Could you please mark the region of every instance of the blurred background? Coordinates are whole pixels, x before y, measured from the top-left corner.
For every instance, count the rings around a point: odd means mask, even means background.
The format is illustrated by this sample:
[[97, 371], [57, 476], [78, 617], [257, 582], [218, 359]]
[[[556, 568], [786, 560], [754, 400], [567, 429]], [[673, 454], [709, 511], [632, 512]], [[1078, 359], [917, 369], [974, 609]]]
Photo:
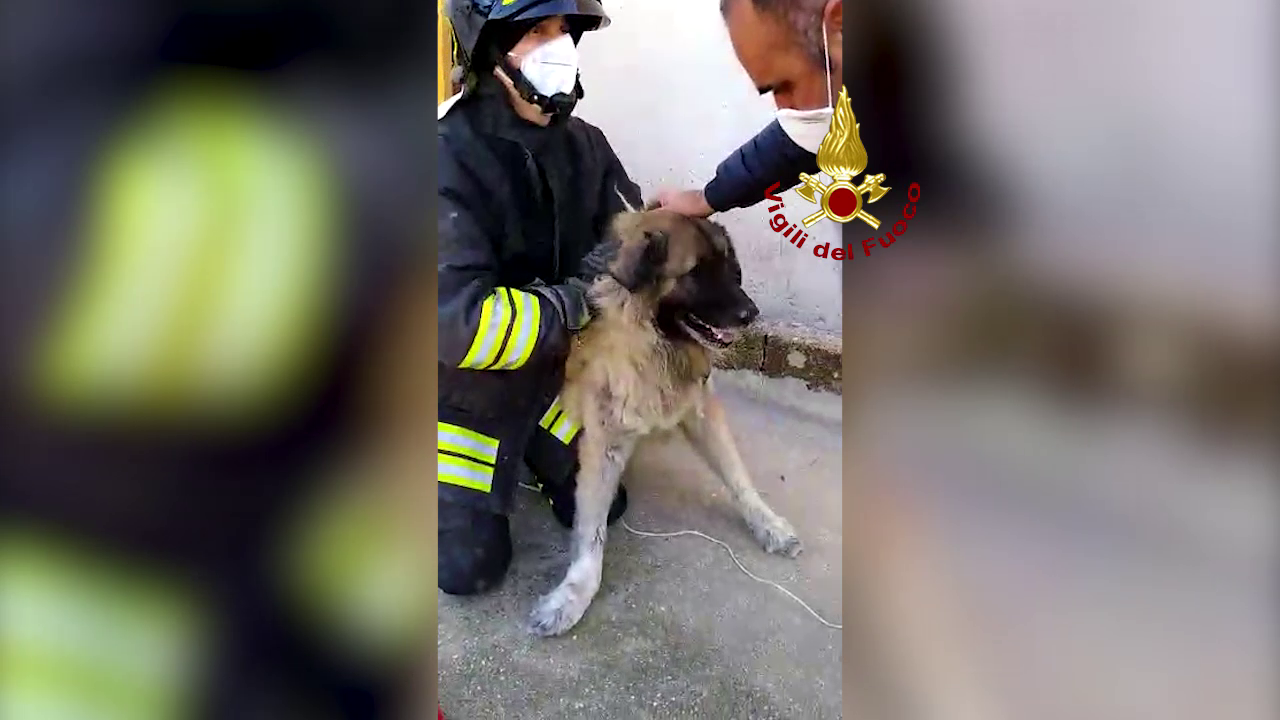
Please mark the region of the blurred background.
[[7, 720], [388, 717], [425, 685], [434, 625], [434, 499], [420, 447], [434, 421], [434, 375], [428, 371], [435, 295], [430, 234], [433, 12], [421, 2], [273, 0], [7, 0], [0, 5], [0, 499], [0, 716]]
[[[846, 708], [876, 682], [918, 702], [920, 717], [1259, 719], [1276, 715], [1277, 524], [1274, 441], [1280, 395], [1277, 323], [1277, 118], [1276, 4], [1256, 0], [1201, 3], [949, 1], [846, 2], [847, 51], [848, 85], [869, 88], [858, 116], [877, 171], [922, 185], [918, 216], [901, 242], [844, 265], [846, 599], [877, 592], [898, 605], [879, 617], [881, 643], [846, 641]], [[896, 659], [897, 683], [848, 671], [872, 647]], [[946, 631], [920, 631], [917, 621], [945, 616]], [[858, 243], [867, 233], [855, 223], [845, 228], [847, 243]], [[890, 137], [872, 138], [886, 120], [896, 127]], [[903, 547], [863, 546], [899, 537]], [[868, 576], [890, 587], [857, 587]]]

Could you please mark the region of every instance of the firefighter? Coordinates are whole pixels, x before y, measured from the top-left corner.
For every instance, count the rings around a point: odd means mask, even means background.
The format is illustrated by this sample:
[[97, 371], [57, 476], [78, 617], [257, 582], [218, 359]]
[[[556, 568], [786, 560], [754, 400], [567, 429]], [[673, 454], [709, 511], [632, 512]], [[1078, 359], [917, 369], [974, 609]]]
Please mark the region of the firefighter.
[[[613, 214], [642, 204], [639, 187], [629, 178], [602, 131], [571, 114], [584, 92], [578, 74], [577, 44], [585, 32], [604, 28], [610, 22], [598, 0], [450, 0], [447, 6], [464, 88], [438, 109], [439, 351], [438, 462], [439, 534], [439, 588], [448, 594], [467, 595], [489, 590], [504, 576], [513, 556], [509, 522], [516, 487], [525, 478], [541, 488], [561, 525], [572, 527], [576, 437], [581, 428], [559, 411], [558, 394], [571, 335], [591, 319], [583, 289], [603, 269], [612, 249], [599, 242]], [[612, 523], [625, 511], [626, 493], [620, 489], [609, 514]]]

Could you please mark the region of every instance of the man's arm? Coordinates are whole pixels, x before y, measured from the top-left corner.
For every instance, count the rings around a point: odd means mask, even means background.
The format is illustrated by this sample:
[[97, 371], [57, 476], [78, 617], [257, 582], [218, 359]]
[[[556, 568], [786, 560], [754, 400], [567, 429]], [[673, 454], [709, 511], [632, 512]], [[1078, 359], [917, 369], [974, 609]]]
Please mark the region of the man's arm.
[[702, 191], [708, 206], [715, 212], [751, 206], [763, 199], [767, 189], [778, 182], [784, 190], [797, 185], [799, 173], [817, 173], [816, 156], [795, 144], [775, 119], [753, 138], [745, 143], [719, 164], [715, 176]]
[[813, 174], [818, 171], [816, 156], [795, 144], [776, 120], [721, 162], [717, 168], [715, 177], [702, 190], [668, 191], [660, 193], [658, 199], [661, 205], [687, 215], [704, 217], [713, 213], [753, 205], [763, 199], [766, 191], [776, 183], [785, 189], [796, 186], [800, 172]]

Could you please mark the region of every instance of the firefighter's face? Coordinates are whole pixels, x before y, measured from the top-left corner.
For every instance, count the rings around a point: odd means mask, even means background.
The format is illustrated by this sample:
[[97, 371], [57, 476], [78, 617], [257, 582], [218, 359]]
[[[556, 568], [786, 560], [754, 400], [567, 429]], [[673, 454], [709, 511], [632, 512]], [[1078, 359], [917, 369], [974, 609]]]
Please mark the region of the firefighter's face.
[[[565, 38], [570, 34], [569, 22], [564, 15], [558, 15], [543, 19], [527, 31], [508, 53], [507, 59], [513, 66], [520, 67], [527, 56], [548, 43]], [[546, 127], [552, 118], [538, 106], [523, 99], [506, 73], [501, 67], [495, 67], [494, 73], [506, 87], [514, 107], [519, 115], [530, 122]], [[522, 67], [527, 77], [540, 92], [548, 95], [567, 90], [559, 88], [551, 89], [540, 85], [537, 78], [529, 77], [529, 70]]]
[[567, 18], [562, 15], [547, 17], [530, 29], [509, 52], [516, 64], [526, 55], [542, 45], [568, 34], [570, 29]]

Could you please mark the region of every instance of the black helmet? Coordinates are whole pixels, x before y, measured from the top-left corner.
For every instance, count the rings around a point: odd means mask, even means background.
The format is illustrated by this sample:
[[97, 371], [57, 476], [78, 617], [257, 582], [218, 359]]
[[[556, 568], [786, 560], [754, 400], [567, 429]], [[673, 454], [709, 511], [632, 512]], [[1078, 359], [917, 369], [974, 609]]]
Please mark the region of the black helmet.
[[505, 61], [506, 47], [498, 47], [494, 41], [498, 24], [520, 24], [558, 15], [566, 16], [576, 43], [582, 33], [607, 27], [610, 21], [599, 0], [446, 0], [446, 11], [456, 43], [457, 59], [470, 71], [480, 72], [500, 64], [523, 98], [553, 115], [567, 115], [582, 95], [581, 84], [577, 86], [573, 95], [558, 94], [550, 98], [538, 92], [516, 67]]

